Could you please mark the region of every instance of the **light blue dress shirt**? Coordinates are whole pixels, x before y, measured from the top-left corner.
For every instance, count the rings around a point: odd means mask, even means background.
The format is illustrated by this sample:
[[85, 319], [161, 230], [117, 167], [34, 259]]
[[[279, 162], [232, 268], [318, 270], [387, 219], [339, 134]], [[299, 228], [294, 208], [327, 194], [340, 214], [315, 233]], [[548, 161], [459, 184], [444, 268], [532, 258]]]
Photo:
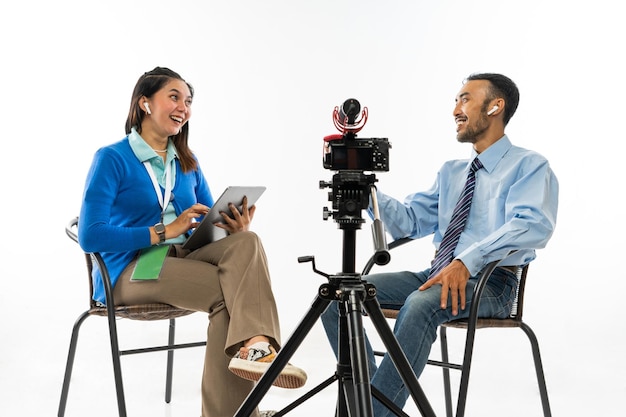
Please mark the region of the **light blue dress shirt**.
[[489, 262], [506, 257], [509, 252], [515, 251], [501, 265], [524, 265], [536, 258], [535, 250], [545, 247], [555, 228], [558, 205], [558, 181], [547, 160], [541, 154], [512, 145], [506, 134], [478, 156], [473, 149], [471, 159], [447, 161], [441, 168], [434, 184], [429, 190], [409, 195], [401, 202], [378, 191], [377, 196], [381, 218], [388, 233], [395, 239], [404, 237], [419, 238], [432, 234], [435, 248], [439, 246], [465, 183], [472, 159], [477, 156], [485, 168], [476, 172], [476, 186], [469, 216], [454, 253], [456, 259], [461, 260], [473, 277]]

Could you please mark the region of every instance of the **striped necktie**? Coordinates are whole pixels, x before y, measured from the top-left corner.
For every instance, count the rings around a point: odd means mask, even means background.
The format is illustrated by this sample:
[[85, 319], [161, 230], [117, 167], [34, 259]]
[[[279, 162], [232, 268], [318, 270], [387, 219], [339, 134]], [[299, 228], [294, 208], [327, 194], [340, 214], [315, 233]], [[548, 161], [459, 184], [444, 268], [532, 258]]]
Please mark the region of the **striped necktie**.
[[465, 186], [457, 203], [454, 209], [450, 223], [445, 233], [434, 260], [432, 262], [429, 278], [433, 277], [452, 261], [454, 252], [460, 236], [464, 228], [470, 209], [475, 186], [475, 172], [483, 167], [477, 156], [472, 162]]

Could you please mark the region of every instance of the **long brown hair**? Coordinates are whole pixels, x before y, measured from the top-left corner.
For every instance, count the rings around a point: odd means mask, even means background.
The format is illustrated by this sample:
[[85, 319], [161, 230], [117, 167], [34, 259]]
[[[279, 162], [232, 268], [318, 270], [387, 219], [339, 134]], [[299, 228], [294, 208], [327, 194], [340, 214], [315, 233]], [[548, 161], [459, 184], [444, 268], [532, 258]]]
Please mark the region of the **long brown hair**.
[[[177, 73], [167, 68], [161, 67], [155, 67], [154, 69], [143, 74], [136, 83], [132, 96], [128, 115], [125, 126], [126, 135], [130, 133], [133, 126], [141, 134], [141, 124], [145, 116], [145, 114], [141, 108], [139, 102], [140, 98], [144, 96], [149, 98], [158, 91], [168, 82], [173, 79], [181, 80], [186, 83], [193, 98], [194, 92], [194, 88]], [[189, 121], [183, 125], [178, 134], [170, 137], [176, 148], [178, 156], [183, 172], [189, 172], [197, 169], [197, 162], [192, 153], [188, 145]]]

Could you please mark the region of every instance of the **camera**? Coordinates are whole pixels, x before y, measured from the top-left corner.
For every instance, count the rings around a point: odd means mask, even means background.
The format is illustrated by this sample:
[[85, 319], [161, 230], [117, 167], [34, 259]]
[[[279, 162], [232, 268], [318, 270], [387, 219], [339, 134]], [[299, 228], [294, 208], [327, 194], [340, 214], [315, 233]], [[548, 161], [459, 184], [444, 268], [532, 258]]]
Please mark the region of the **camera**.
[[349, 134], [340, 139], [337, 139], [326, 142], [328, 151], [324, 154], [323, 168], [337, 171], [342, 170], [373, 171], [389, 171], [389, 152], [390, 144], [386, 138], [371, 138], [363, 139], [351, 138]]
[[364, 126], [367, 120], [368, 114], [366, 106], [362, 112], [359, 102], [352, 98], [345, 101], [341, 107], [335, 107], [333, 114], [334, 125], [342, 134], [330, 135], [324, 138], [323, 168], [336, 171], [331, 182], [320, 181], [320, 188], [331, 188], [328, 198], [332, 203], [332, 211], [325, 207], [323, 217], [326, 221], [331, 215], [341, 228], [357, 228], [365, 221], [361, 215], [361, 211], [369, 208], [370, 196], [374, 195], [374, 184], [377, 180], [374, 173], [365, 174], [365, 171], [389, 171], [389, 153], [390, 145], [387, 138], [377, 138], [357, 139], [356, 135]]
[[359, 102], [352, 98], [345, 101], [341, 107], [335, 107], [333, 114], [333, 120], [336, 127], [342, 134], [331, 135], [324, 137], [323, 167], [327, 169], [338, 171], [350, 170], [359, 171], [375, 171], [384, 172], [389, 171], [389, 150], [391, 146], [387, 138], [366, 138], [360, 139], [356, 137], [356, 133], [362, 129], [367, 120], [368, 112], [365, 106], [360, 119], [356, 119], [361, 109]]

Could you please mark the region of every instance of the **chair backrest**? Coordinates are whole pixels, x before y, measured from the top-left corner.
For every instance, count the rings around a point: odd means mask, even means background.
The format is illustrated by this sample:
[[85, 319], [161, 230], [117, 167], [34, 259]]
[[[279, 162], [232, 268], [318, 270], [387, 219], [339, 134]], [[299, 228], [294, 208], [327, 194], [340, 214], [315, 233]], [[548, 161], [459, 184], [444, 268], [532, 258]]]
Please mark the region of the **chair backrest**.
[[518, 321], [522, 321], [523, 309], [524, 293], [526, 280], [529, 264], [528, 264], [523, 267], [518, 269], [517, 278], [518, 276], [518, 284], [516, 292], [516, 296], [511, 311], [510, 318]]
[[[96, 302], [93, 299], [93, 283], [92, 278], [93, 262], [92, 255], [88, 253], [84, 253], [86, 265], [88, 282], [88, 297], [90, 308], [96, 308], [97, 306]], [[78, 221], [78, 217], [74, 217], [66, 226], [66, 233], [69, 238], [78, 244], [78, 237], [77, 233]]]

